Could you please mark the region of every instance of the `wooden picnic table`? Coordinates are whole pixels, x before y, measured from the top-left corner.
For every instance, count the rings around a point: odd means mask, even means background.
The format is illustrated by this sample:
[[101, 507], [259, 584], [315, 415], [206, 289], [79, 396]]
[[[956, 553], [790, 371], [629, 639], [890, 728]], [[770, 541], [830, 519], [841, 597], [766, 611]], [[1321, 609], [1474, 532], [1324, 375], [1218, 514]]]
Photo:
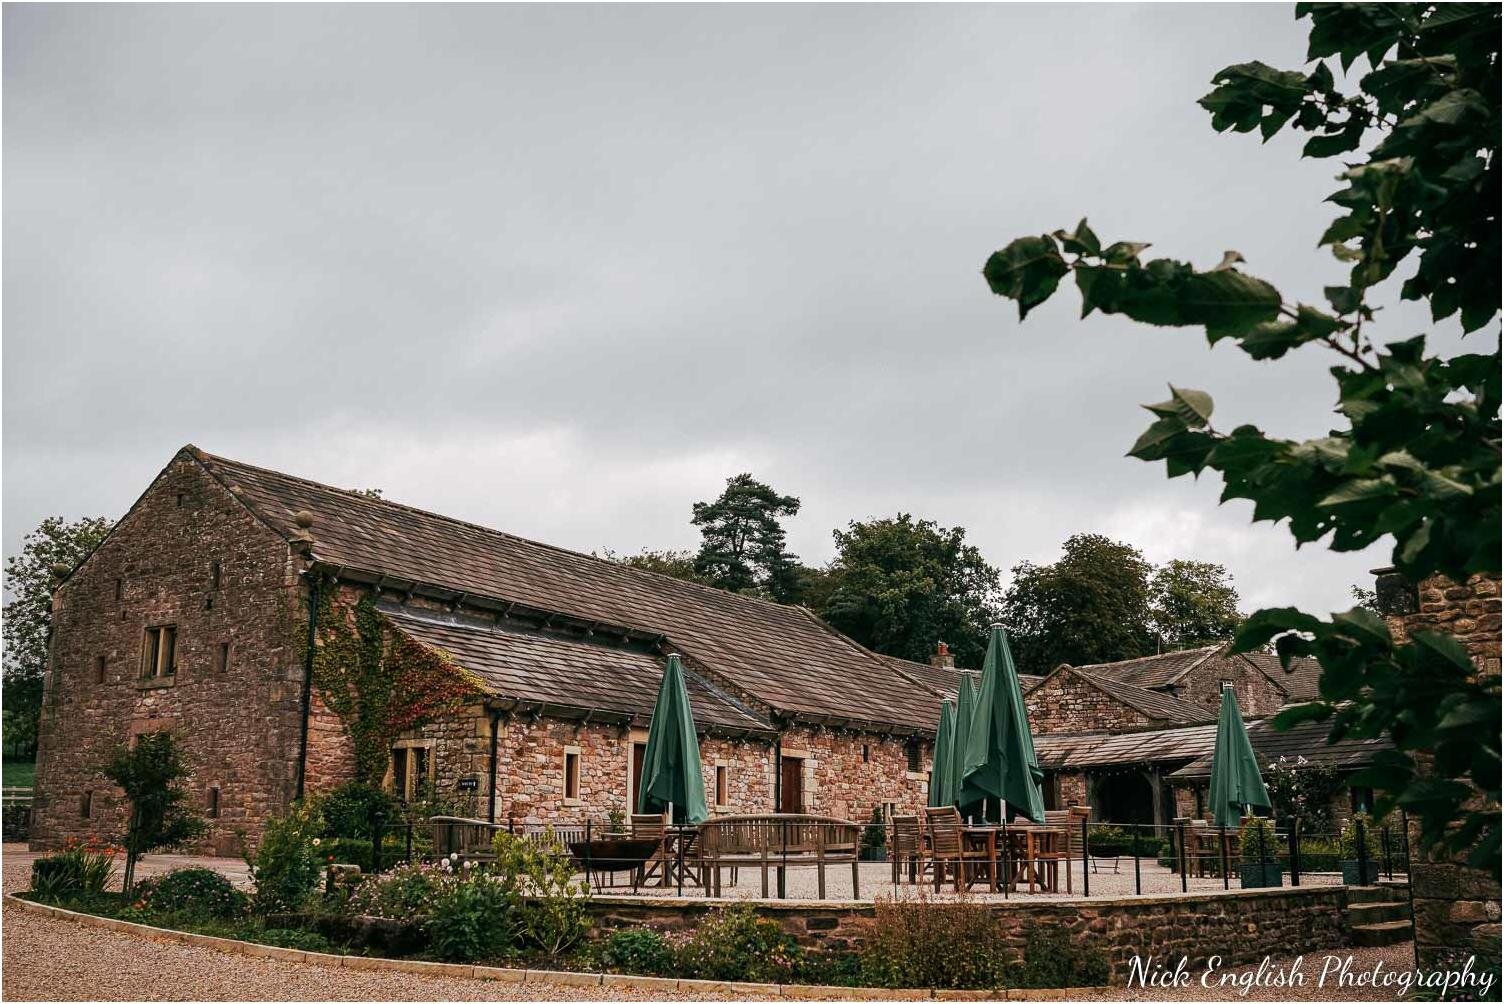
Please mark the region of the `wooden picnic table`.
[[[994, 890], [1001, 890], [1003, 880], [1015, 891], [1026, 880], [1030, 894], [1036, 891], [1059, 892], [1059, 866], [1069, 837], [1066, 828], [1027, 824], [1005, 826], [989, 824], [962, 826], [963, 838], [986, 851], [988, 886]], [[1005, 854], [1000, 837], [1005, 833], [1007, 842]]]

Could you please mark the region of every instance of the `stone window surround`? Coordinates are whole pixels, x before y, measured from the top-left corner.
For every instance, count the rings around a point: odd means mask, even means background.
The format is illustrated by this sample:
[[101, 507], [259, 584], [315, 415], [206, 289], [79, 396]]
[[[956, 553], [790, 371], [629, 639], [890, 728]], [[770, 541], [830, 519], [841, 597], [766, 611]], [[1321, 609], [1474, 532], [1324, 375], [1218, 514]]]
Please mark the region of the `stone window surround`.
[[[401, 739], [392, 742], [390, 751], [421, 749], [425, 750], [425, 780], [433, 784], [436, 777], [436, 759], [435, 754], [436, 740], [429, 738]], [[407, 792], [396, 792], [395, 787], [395, 763], [389, 758], [388, 770], [382, 786], [391, 791], [400, 799], [407, 800], [413, 798], [415, 779], [410, 760], [406, 771], [406, 783], [408, 788]]]
[[[562, 767], [561, 784], [561, 795], [564, 806], [579, 806], [583, 804], [580, 787], [582, 769], [583, 751], [582, 747], [575, 745], [567, 745], [563, 747], [561, 758]], [[569, 796], [572, 778], [574, 795]]]
[[[175, 683], [178, 667], [178, 651], [180, 646], [177, 625], [173, 623], [148, 624], [143, 630], [142, 641], [141, 668], [137, 682], [138, 687], [146, 688], [171, 686]], [[161, 643], [161, 637], [169, 631], [172, 640], [170, 665], [163, 667], [164, 647]], [[153, 663], [148, 669], [148, 662]]]

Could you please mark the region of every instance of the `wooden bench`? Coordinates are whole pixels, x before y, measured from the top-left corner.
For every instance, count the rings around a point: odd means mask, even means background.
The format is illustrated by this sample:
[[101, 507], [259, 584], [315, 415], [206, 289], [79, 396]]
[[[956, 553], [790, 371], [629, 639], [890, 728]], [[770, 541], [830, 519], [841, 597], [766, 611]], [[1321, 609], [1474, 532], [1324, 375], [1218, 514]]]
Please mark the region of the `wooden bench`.
[[726, 815], [702, 824], [696, 842], [697, 857], [707, 895], [720, 896], [722, 869], [756, 866], [760, 869], [762, 897], [769, 898], [769, 869], [778, 870], [780, 891], [786, 889], [786, 868], [800, 865], [817, 867], [818, 893], [822, 900], [826, 894], [825, 869], [828, 864], [850, 862], [853, 883], [853, 898], [859, 898], [859, 867], [858, 856], [863, 826], [857, 823], [832, 817], [803, 814]]

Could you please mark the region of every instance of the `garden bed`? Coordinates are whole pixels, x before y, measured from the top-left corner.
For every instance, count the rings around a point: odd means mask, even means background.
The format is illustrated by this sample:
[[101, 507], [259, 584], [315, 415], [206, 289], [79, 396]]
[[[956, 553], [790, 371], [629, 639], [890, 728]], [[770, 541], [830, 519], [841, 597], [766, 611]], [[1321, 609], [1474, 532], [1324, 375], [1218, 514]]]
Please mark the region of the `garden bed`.
[[303, 948], [123, 920], [112, 916], [42, 903], [22, 895], [10, 894], [6, 897], [20, 908], [83, 924], [160, 940], [174, 940], [240, 955], [272, 958], [293, 962], [439, 976], [455, 976], [503, 982], [616, 987], [663, 993], [726, 992], [745, 997], [782, 996], [803, 999], [862, 999], [877, 998], [965, 1000], [985, 999], [1050, 1000], [1103, 993], [1107, 987], [1039, 988], [996, 988], [990, 991], [805, 984], [782, 984], [645, 976], [614, 972], [445, 963], [412, 958], [391, 958], [340, 953], [334, 945], [329, 952]]

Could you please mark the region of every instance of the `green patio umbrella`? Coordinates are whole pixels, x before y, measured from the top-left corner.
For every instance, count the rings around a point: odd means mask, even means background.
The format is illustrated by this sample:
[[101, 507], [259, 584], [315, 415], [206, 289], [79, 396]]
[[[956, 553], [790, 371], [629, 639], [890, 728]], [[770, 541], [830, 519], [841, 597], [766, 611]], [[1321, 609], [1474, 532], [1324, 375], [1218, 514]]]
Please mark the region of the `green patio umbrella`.
[[1247, 806], [1269, 807], [1271, 803], [1232, 688], [1224, 685], [1211, 771], [1210, 793], [1215, 824], [1232, 828], [1237, 827]]
[[951, 780], [954, 756], [954, 736], [956, 712], [955, 704], [948, 699], [940, 702], [940, 716], [936, 732], [928, 803], [929, 807], [939, 807], [951, 804]]
[[971, 673], [963, 671], [958, 692], [952, 741], [953, 745], [951, 765], [947, 781], [947, 804], [955, 804], [964, 812], [969, 803], [961, 802], [961, 780], [965, 766], [964, 759], [974, 716], [976, 690]]
[[700, 752], [679, 656], [670, 654], [653, 712], [644, 758], [637, 809], [642, 814], [670, 809], [675, 822], [699, 823], [708, 818]]
[[963, 771], [960, 780], [961, 799], [967, 802], [994, 798], [1038, 824], [1044, 822], [1043, 777], [1034, 748], [1020, 685], [1005, 633], [1001, 626], [993, 626], [984, 664], [975, 714], [968, 737]]

